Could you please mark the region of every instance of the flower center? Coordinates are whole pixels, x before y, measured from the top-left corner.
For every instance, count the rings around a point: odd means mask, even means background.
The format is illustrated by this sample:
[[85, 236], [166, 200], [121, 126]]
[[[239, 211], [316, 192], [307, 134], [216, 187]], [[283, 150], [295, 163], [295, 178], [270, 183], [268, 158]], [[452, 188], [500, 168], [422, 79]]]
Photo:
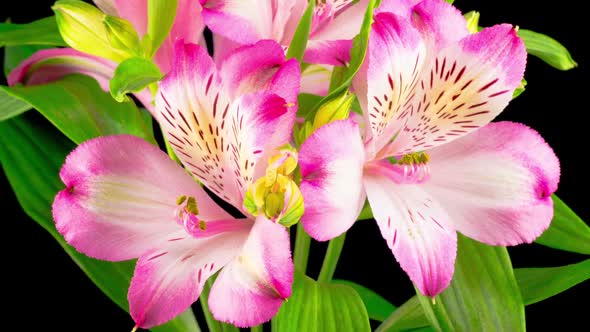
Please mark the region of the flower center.
[[399, 160], [389, 160], [394, 164], [391, 170], [393, 171], [391, 175], [396, 182], [402, 184], [416, 184], [425, 183], [430, 177], [430, 168], [428, 164], [430, 158], [425, 152], [417, 152], [404, 155]]
[[290, 226], [296, 223], [300, 218], [303, 213], [303, 198], [296, 183], [293, 180], [293, 174], [297, 166], [297, 151], [289, 145], [285, 145], [279, 149], [279, 151], [275, 156], [271, 157], [265, 175], [257, 180], [251, 185], [246, 193], [243, 204], [247, 211], [254, 216], [258, 216], [263, 214], [269, 219], [286, 226]]
[[199, 212], [196, 200], [194, 197], [188, 197], [183, 195], [178, 198], [176, 202], [178, 206], [175, 212], [175, 215], [177, 223], [183, 226], [186, 232], [195, 237], [202, 237], [203, 234], [198, 234], [207, 230], [207, 223], [203, 220], [199, 219], [198, 216]]

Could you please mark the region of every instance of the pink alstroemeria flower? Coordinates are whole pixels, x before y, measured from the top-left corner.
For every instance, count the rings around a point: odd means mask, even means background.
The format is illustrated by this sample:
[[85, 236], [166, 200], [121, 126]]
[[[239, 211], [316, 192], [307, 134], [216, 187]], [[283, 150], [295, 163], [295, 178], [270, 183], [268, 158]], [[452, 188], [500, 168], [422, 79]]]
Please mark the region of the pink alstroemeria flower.
[[[308, 0], [201, 0], [203, 7], [203, 18], [205, 23], [213, 32], [239, 44], [250, 44], [262, 39], [271, 39], [276, 41], [286, 49], [289, 45], [299, 22], [308, 4]], [[350, 0], [328, 0], [316, 2], [308, 46], [304, 58], [305, 62], [340, 66], [346, 64], [349, 60], [353, 37], [359, 32], [368, 0], [361, 0], [357, 2]]]
[[[58, 48], [38, 51], [30, 57], [19, 64], [10, 74], [7, 79], [8, 85], [14, 85], [18, 83], [26, 85], [33, 85], [49, 83], [69, 74], [78, 73], [90, 76], [96, 79], [100, 85], [105, 91], [109, 91], [109, 82], [112, 77], [117, 66], [113, 61], [81, 52], [71, 48]], [[162, 44], [154, 56], [154, 60], [162, 72], [166, 73], [170, 70], [173, 60], [173, 43], [180, 38], [191, 43], [204, 43], [203, 36], [204, 25], [201, 15], [201, 8], [198, 1], [188, 0], [179, 0], [177, 14], [169, 36]], [[106, 14], [123, 18], [131, 22], [141, 38], [147, 32], [147, 0], [94, 0], [95, 4]], [[153, 111], [151, 94], [148, 89], [135, 94], [145, 107]]]
[[[214, 47], [216, 59], [223, 59], [226, 53], [238, 46], [253, 43], [262, 39], [271, 39], [277, 41], [286, 50], [290, 43], [301, 18], [308, 4], [308, 0], [201, 0], [203, 7], [203, 18], [205, 23], [214, 33]], [[368, 0], [361, 0], [357, 2], [350, 0], [329, 0], [325, 1], [316, 1], [316, 5], [307, 47], [304, 57], [305, 62], [313, 64], [302, 73], [302, 92], [323, 95], [327, 94], [333, 66], [342, 66], [349, 63], [353, 37], [359, 33]]]
[[405, 272], [424, 295], [435, 296], [448, 286], [453, 275], [457, 246], [456, 231], [486, 244], [508, 246], [532, 241], [548, 227], [553, 215], [552, 193], [556, 190], [560, 173], [558, 160], [551, 149], [535, 131], [523, 125], [508, 122], [488, 123], [506, 107], [523, 76], [526, 59], [526, 49], [511, 25], [498, 25], [469, 36], [463, 16], [452, 6], [441, 0], [426, 0], [411, 8], [407, 17], [385, 12], [378, 13], [373, 22], [365, 68], [353, 82], [364, 112], [364, 121], [360, 126], [351, 120], [333, 122], [318, 129], [301, 147], [299, 161], [303, 177], [301, 188], [307, 208], [301, 221], [307, 232], [317, 240], [329, 240], [351, 228], [367, 198], [384, 239]]
[[293, 276], [289, 237], [285, 228], [262, 215], [258, 217], [233, 218], [215, 203], [187, 172], [191, 173], [209, 188], [248, 216], [242, 202], [246, 190], [253, 181], [263, 176], [270, 156], [280, 147], [289, 142], [296, 111], [295, 103], [300, 76], [299, 66], [296, 60], [286, 61], [281, 47], [273, 41], [264, 41], [236, 50], [217, 68], [205, 50], [200, 45], [176, 43], [175, 63], [169, 75], [161, 82], [156, 105], [158, 117], [167, 138], [186, 168], [182, 168], [157, 148], [138, 138], [130, 136], [110, 136], [93, 139], [80, 145], [68, 157], [59, 175], [67, 187], [57, 195], [53, 205], [53, 214], [58, 230], [71, 245], [81, 252], [98, 259], [117, 261], [139, 258], [128, 294], [131, 315], [139, 327], [147, 328], [164, 323], [187, 309], [198, 297], [206, 280], [222, 268], [210, 292], [209, 305], [215, 318], [241, 327], [252, 326], [268, 321], [276, 314], [284, 299], [290, 296]]

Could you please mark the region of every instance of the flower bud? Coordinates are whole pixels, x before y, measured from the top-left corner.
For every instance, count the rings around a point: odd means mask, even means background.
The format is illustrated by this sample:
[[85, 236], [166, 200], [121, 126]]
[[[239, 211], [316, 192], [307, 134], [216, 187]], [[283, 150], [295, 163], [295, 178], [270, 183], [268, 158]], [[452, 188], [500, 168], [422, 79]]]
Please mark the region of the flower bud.
[[467, 28], [469, 32], [473, 34], [479, 32], [479, 23], [480, 13], [476, 11], [471, 11], [467, 13], [464, 16], [467, 22]]
[[341, 95], [329, 101], [320, 107], [315, 116], [313, 126], [313, 131], [320, 127], [331, 122], [338, 120], [342, 120], [347, 119], [349, 115], [350, 109], [354, 100], [355, 96], [347, 91]]
[[141, 56], [143, 52], [142, 51], [140, 39], [136, 31], [130, 22], [124, 19], [108, 15], [103, 20], [107, 33], [107, 37], [111, 46], [117, 49], [129, 52], [131, 54], [137, 56]]
[[125, 52], [117, 48], [113, 48], [108, 38], [107, 28], [103, 22], [106, 15], [97, 8], [84, 2], [75, 0], [61, 0], [56, 2], [52, 9], [54, 10], [58, 27], [64, 41], [70, 46], [75, 49], [88, 54], [94, 55], [112, 60], [116, 62], [120, 62], [129, 56]]

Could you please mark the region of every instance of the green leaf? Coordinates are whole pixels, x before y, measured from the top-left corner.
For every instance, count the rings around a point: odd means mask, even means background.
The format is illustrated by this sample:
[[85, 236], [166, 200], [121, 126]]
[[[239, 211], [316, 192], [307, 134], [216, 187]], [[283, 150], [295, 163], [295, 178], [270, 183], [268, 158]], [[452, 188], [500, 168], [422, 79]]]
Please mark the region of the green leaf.
[[579, 217], [560, 199], [555, 195], [552, 196], [554, 204], [554, 216], [550, 226], [535, 242], [549, 247], [578, 253], [590, 255], [590, 227]]
[[368, 313], [369, 318], [379, 321], [383, 321], [393, 313], [397, 308], [378, 294], [372, 290], [360, 285], [350, 281], [344, 280], [332, 280], [332, 283], [342, 284], [351, 287], [358, 293], [362, 300]]
[[4, 121], [13, 117], [21, 114], [27, 111], [32, 107], [27, 103], [11, 95], [4, 90], [5, 87], [1, 86], [0, 89], [0, 121]]
[[517, 87], [513, 93], [513, 95], [512, 99], [514, 99], [521, 95], [526, 89], [527, 81], [523, 78], [521, 81], [521, 82], [520, 86]]
[[577, 64], [572, 57], [566, 48], [553, 38], [533, 31], [522, 29], [518, 29], [518, 36], [522, 38], [526, 46], [528, 53], [537, 57], [553, 67], [562, 70], [568, 70], [577, 66]]
[[176, 15], [178, 0], [148, 0], [148, 28], [147, 32], [149, 37], [149, 41], [151, 42], [149, 55], [151, 56], [156, 53], [157, 50], [167, 37], [171, 31]]
[[[522, 268], [514, 269], [514, 274], [519, 287], [522, 298], [525, 305], [529, 305], [541, 301], [558, 294], [584, 281], [590, 279], [590, 258], [579, 263], [560, 267], [538, 268]], [[377, 332], [388, 332], [409, 330], [424, 327], [429, 325], [427, 318], [419, 304], [419, 299], [415, 296], [401, 306], [378, 327]]]
[[[134, 262], [130, 261], [115, 263], [96, 260], [79, 253], [65, 242], [62, 236], [57, 232], [52, 218], [51, 207], [54, 197], [63, 187], [58, 175], [59, 170], [66, 156], [74, 147], [72, 143], [53, 129], [42, 124], [26, 121], [22, 116], [0, 123], [0, 161], [10, 184], [16, 195], [17, 199], [27, 214], [52, 235], [72, 259], [105, 294], [124, 310], [128, 310], [127, 291], [133, 271]], [[161, 332], [199, 331], [194, 316], [190, 313], [178, 318], [155, 330]]]
[[590, 258], [579, 263], [559, 267], [541, 268], [525, 268], [515, 269], [515, 275], [520, 288], [524, 303], [527, 305], [539, 302], [564, 291], [584, 281], [590, 279]]
[[359, 34], [354, 38], [351, 53], [351, 59], [346, 71], [341, 78], [341, 84], [335, 88], [315, 106], [313, 111], [307, 114], [306, 120], [311, 120], [320, 106], [339, 96], [347, 90], [351, 84], [353, 78], [360, 68], [365, 58], [369, 40], [369, 34], [371, 29], [371, 25], [373, 21], [373, 12], [377, 5], [377, 0], [370, 0], [365, 11], [363, 22]]
[[521, 297], [506, 248], [485, 245], [458, 234], [458, 251], [453, 279], [449, 287], [433, 299], [419, 294], [418, 297], [423, 308], [433, 327], [440, 331], [525, 331], [524, 303]]
[[298, 107], [297, 116], [300, 117], [306, 117], [307, 114], [312, 111], [315, 105], [323, 98], [322, 96], [306, 93], [302, 93], [298, 95]]
[[93, 137], [116, 134], [132, 134], [143, 138], [151, 142], [155, 142], [151, 130], [146, 127], [137, 108], [132, 102], [118, 103], [107, 93], [103, 91], [95, 80], [89, 77], [81, 75], [69, 75], [63, 78], [48, 84], [29, 86], [0, 87], [8, 94], [30, 105], [42, 114], [70, 139], [78, 144]]
[[57, 27], [56, 19], [52, 16], [29, 23], [25, 24], [0, 23], [0, 47], [16, 45], [42, 45], [63, 46], [67, 46], [61, 36]]
[[277, 316], [273, 319], [273, 332], [324, 331], [355, 332], [370, 331], [368, 314], [362, 301], [356, 291], [348, 286], [328, 283], [319, 283], [296, 271], [292, 295], [287, 302], [282, 305]]
[[417, 296], [414, 296], [403, 304], [376, 329], [376, 332], [392, 332], [412, 330], [428, 327], [429, 329], [430, 323], [428, 319], [427, 319], [423, 309]]
[[287, 53], [287, 59], [295, 58], [301, 63], [303, 58], [307, 45], [312, 23], [315, 5], [315, 1], [309, 1], [307, 8], [304, 13], [297, 27], [290, 44]]
[[119, 102], [123, 102], [127, 99], [126, 94], [132, 92], [138, 92], [153, 83], [161, 79], [162, 74], [157, 66], [152, 61], [139, 57], [135, 57], [123, 61], [116, 69], [113, 77], [110, 82], [110, 91], [113, 98]]
[[36, 52], [43, 49], [47, 48], [46, 46], [38, 45], [16, 45], [14, 46], [9, 46], [5, 47], [4, 52], [4, 72], [6, 77], [24, 60], [28, 58]]

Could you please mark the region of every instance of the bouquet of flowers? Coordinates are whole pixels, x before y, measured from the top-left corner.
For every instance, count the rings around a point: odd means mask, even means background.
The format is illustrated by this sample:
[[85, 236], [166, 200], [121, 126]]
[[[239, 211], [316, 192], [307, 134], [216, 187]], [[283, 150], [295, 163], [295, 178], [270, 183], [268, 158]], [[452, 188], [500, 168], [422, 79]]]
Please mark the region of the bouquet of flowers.
[[[55, 15], [26, 24], [0, 24], [0, 46], [5, 46], [6, 86], [0, 86], [0, 155], [2, 168], [24, 211], [51, 234], [94, 283], [135, 321], [129, 330], [198, 331], [206, 325], [210, 331], [263, 330], [264, 324], [273, 331], [369, 331], [373, 325], [379, 331], [525, 331], [524, 306], [550, 297], [590, 278], [590, 259], [562, 267], [513, 269], [506, 246], [535, 242], [552, 248], [590, 255], [590, 228], [555, 195], [560, 177], [560, 163], [552, 149], [535, 130], [520, 123], [493, 120], [525, 90], [527, 53], [562, 71], [577, 66], [565, 48], [551, 37], [509, 24], [480, 27], [478, 12], [462, 13], [446, 0], [96, 0], [92, 3], [75, 0], [57, 0], [52, 8]], [[400, 267], [414, 285], [416, 295], [398, 308], [373, 291], [352, 281], [332, 279], [347, 235], [354, 223], [374, 221], [395, 259], [381, 263]], [[311, 241], [329, 241], [319, 275], [314, 279], [306, 275]], [[199, 300], [205, 320], [197, 322], [190, 306]]]

